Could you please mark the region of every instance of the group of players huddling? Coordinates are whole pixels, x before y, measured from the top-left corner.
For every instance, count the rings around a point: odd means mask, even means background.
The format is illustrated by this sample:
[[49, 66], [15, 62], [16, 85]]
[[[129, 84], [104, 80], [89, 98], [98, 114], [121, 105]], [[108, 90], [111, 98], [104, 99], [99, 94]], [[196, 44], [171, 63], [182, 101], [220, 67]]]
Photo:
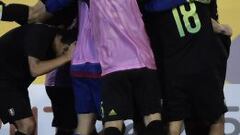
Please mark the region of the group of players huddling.
[[[232, 31], [228, 25], [218, 24], [217, 4], [216, 0], [42, 0], [32, 7], [20, 4], [6, 4], [0, 0], [0, 20], [5, 21], [14, 21], [21, 25], [0, 37], [0, 118], [3, 123], [12, 123], [17, 129], [15, 135], [33, 135], [36, 123], [32, 115], [30, 102], [27, 89], [36, 77], [46, 73], [46, 90], [52, 104], [54, 118], [52, 124], [56, 129], [56, 135], [95, 135], [99, 134], [110, 135], [123, 135], [125, 127], [123, 121], [129, 119], [133, 119], [135, 134], [140, 135], [180, 135], [182, 125], [185, 124], [186, 134], [191, 135], [224, 135], [224, 114], [227, 110], [224, 99], [223, 89], [226, 71], [226, 66], [231, 40]], [[103, 120], [104, 129], [100, 133], [96, 133], [95, 124], [96, 120]]]

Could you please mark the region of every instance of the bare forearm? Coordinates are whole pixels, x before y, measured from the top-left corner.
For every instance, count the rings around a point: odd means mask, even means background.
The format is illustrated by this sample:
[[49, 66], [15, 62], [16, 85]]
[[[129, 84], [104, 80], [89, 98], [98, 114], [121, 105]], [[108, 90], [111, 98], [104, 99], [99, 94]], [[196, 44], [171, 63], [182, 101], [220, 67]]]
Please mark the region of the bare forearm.
[[[30, 68], [31, 74], [33, 77], [36, 77], [47, 73], [69, 62], [70, 60], [70, 59], [64, 56], [64, 55], [62, 56], [61, 56], [57, 58], [51, 60], [43, 61], [38, 61], [32, 64], [30, 64]], [[29, 57], [30, 62], [31, 60], [35, 60], [35, 58], [31, 57]]]
[[24, 24], [31, 23], [42, 22], [47, 19], [51, 17], [52, 15], [49, 13], [47, 11], [44, 4], [40, 1], [36, 2], [38, 3], [33, 6], [34, 7], [29, 7], [28, 5], [20, 4], [14, 4], [14, 3], [6, 5], [4, 2], [0, 1], [0, 20], [5, 21], [14, 21], [22, 25]]

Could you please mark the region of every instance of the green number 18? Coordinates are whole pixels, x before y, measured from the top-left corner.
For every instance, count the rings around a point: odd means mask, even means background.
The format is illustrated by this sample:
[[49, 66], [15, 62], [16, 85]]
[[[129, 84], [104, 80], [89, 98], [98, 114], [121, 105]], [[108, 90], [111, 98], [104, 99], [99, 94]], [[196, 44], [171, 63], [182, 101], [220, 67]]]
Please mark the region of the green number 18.
[[[186, 9], [184, 5], [180, 6], [180, 11], [183, 16], [183, 21], [186, 28], [189, 33], [197, 33], [201, 28], [201, 23], [198, 15], [196, 11], [196, 7], [195, 3], [190, 3], [190, 10], [188, 11], [186, 11]], [[178, 10], [176, 8], [172, 10], [173, 15], [176, 22], [180, 37], [184, 37], [185, 35], [185, 34], [182, 23], [181, 22]], [[191, 16], [193, 18], [195, 25], [193, 26], [191, 26], [190, 21]]]

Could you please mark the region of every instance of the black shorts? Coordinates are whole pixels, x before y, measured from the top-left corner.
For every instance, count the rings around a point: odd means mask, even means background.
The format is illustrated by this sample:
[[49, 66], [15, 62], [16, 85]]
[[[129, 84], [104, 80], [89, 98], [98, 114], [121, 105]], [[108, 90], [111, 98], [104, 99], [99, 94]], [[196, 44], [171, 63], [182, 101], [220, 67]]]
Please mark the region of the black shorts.
[[[199, 117], [194, 114], [194, 112], [193, 112], [190, 117], [184, 120], [184, 124], [186, 133], [186, 135], [190, 135], [194, 134], [195, 135], [199, 135], [208, 134], [210, 129], [210, 127], [212, 123], [208, 123], [208, 121], [206, 124], [206, 121], [202, 121]], [[231, 42], [231, 38], [228, 36], [222, 34], [218, 34], [218, 36], [221, 41], [224, 45], [228, 53], [228, 57], [229, 55]], [[226, 68], [227, 67], [223, 68], [223, 75], [227, 74], [226, 73]], [[200, 129], [202, 130], [199, 130]]]
[[53, 112], [53, 117], [52, 126], [59, 128], [68, 129], [75, 129], [77, 125], [77, 114], [75, 110], [75, 104], [74, 100], [73, 89], [70, 87], [62, 87], [50, 86], [46, 86], [46, 91], [51, 101]]
[[23, 87], [18, 87], [13, 85], [11, 86], [0, 86], [0, 117], [3, 123], [9, 123], [14, 124], [15, 121], [27, 118], [33, 116], [31, 109], [30, 101], [28, 93], [28, 89]]
[[138, 112], [142, 116], [143, 116], [155, 113], [160, 113], [161, 109], [161, 90], [159, 81], [155, 70], [151, 70], [146, 68], [141, 68], [143, 69], [138, 69], [128, 70], [116, 72], [103, 76], [103, 109], [102, 107], [103, 115], [103, 122], [110, 121], [121, 120], [132, 119], [135, 112]]
[[227, 56], [229, 56], [230, 52], [231, 42], [231, 37], [223, 34], [218, 34], [218, 36], [225, 47], [225, 48], [227, 52]]
[[207, 5], [196, 2], [194, 3], [189, 3], [180, 6], [175, 9], [162, 12], [144, 12], [144, 19], [147, 31], [151, 41], [152, 46], [160, 74], [160, 77], [164, 85], [163, 95], [164, 99], [163, 107], [164, 107], [164, 117], [169, 121], [182, 120], [190, 116], [193, 110], [202, 119], [208, 121], [214, 121], [219, 118], [219, 116], [226, 112], [227, 110], [224, 100], [223, 87], [224, 85], [226, 65], [228, 54], [226, 47], [224, 45], [213, 31], [209, 12]]

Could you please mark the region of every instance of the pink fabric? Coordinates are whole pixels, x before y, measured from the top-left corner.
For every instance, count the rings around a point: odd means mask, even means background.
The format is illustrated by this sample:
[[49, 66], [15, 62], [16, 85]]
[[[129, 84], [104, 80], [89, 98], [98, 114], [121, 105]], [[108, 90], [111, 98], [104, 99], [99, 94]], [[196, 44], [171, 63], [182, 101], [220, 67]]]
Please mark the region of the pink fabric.
[[154, 58], [150, 45], [149, 40], [145, 31], [144, 25], [141, 14], [138, 7], [136, 0], [90, 0], [90, 15], [92, 19], [92, 28], [94, 36], [94, 40], [96, 43], [100, 63], [103, 71], [103, 75], [113, 72], [118, 71], [139, 68], [146, 67], [152, 69], [156, 69]]
[[98, 58], [96, 52], [97, 52], [94, 44], [93, 37], [91, 29], [91, 21], [89, 15], [89, 9], [88, 5], [84, 2], [79, 2], [79, 31], [78, 38], [75, 51], [73, 55], [72, 65], [76, 65], [83, 64], [88, 62], [93, 63], [99, 63]]

